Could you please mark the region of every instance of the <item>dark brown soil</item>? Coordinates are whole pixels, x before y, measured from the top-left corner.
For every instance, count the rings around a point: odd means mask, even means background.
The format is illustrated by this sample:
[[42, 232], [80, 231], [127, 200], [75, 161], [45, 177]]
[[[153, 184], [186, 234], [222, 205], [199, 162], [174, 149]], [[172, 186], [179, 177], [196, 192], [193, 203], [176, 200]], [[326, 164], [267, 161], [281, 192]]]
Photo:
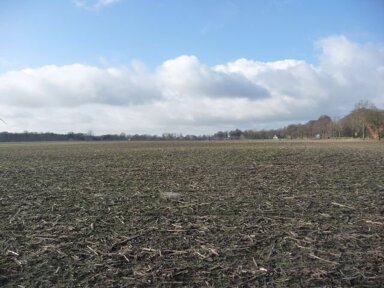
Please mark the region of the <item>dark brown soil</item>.
[[306, 142], [168, 142], [0, 144], [0, 286], [9, 287], [206, 287], [378, 287], [384, 284], [384, 142], [324, 142], [320, 141]]

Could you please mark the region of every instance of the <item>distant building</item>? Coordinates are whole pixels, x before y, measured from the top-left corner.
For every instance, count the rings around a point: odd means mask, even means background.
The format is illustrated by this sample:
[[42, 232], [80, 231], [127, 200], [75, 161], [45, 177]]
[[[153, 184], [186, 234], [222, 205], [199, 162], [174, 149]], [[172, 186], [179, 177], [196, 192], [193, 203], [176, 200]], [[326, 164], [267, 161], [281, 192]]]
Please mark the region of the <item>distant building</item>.
[[279, 139], [277, 135], [274, 135], [273, 138], [274, 140], [278, 140]]

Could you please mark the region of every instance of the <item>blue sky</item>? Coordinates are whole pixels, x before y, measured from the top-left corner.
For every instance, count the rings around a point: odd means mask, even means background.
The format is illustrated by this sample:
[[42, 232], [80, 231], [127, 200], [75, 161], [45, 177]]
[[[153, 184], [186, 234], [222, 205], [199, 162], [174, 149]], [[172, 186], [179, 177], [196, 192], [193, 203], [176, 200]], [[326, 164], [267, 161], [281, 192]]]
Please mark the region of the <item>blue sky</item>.
[[[384, 104], [382, 86], [366, 89], [360, 85], [358, 89], [362, 93], [345, 100], [335, 100], [332, 105], [326, 106], [330, 99], [356, 89], [353, 85], [344, 90], [342, 82], [352, 80], [351, 68], [340, 71], [340, 49], [346, 49], [347, 62], [354, 60], [353, 52], [365, 57], [354, 64], [371, 63], [366, 69], [379, 71], [372, 78], [382, 80], [384, 29], [384, 0], [237, 0], [156, 0], [41, 0], [27, 1], [1, 0], [0, 5], [0, 99], [3, 103], [0, 109], [9, 124], [8, 130], [53, 130], [57, 132], [71, 131], [78, 127], [104, 133], [120, 131], [151, 133], [192, 131], [196, 133], [212, 133], [217, 129], [246, 128], [269, 128], [295, 121], [304, 121], [328, 113], [338, 116], [352, 108], [357, 99], [368, 99], [380, 107]], [[255, 91], [268, 91], [269, 98], [254, 97], [250, 100], [240, 93], [244, 87], [229, 89], [238, 92], [229, 96], [211, 95], [209, 91], [223, 91], [228, 85], [254, 85]], [[64, 120], [57, 123], [50, 118], [36, 117], [47, 105], [40, 104], [43, 97], [50, 104], [49, 111], [56, 109], [65, 116], [82, 114], [76, 123]], [[274, 115], [251, 117], [249, 112], [241, 113], [242, 105], [260, 107], [285, 106]], [[287, 92], [287, 87], [277, 87], [274, 83], [296, 81], [298, 86], [304, 79], [317, 82], [308, 88], [309, 94], [296, 96], [306, 87]], [[73, 87], [72, 92], [61, 93], [60, 99], [53, 99], [52, 92], [44, 89], [48, 86], [61, 87], [62, 82]], [[89, 109], [96, 109], [110, 120], [110, 126], [99, 129]], [[238, 106], [227, 119], [220, 111], [209, 112], [207, 103], [221, 107]], [[151, 119], [145, 116], [160, 109], [167, 116]], [[184, 110], [193, 100], [200, 104], [195, 107], [200, 113]], [[67, 75], [77, 75], [81, 69], [83, 83]], [[155, 81], [156, 87], [140, 87], [147, 81]], [[98, 79], [113, 79], [97, 88]], [[327, 95], [322, 95], [320, 91], [319, 85], [326, 85]], [[77, 87], [90, 87], [87, 91], [76, 94]], [[36, 103], [35, 107], [28, 110], [25, 103]], [[80, 98], [84, 100], [75, 105], [71, 100]], [[183, 72], [181, 79], [169, 80]], [[27, 122], [22, 116], [37, 119]], [[305, 109], [309, 113], [296, 113], [300, 109]], [[116, 115], [122, 114], [117, 120], [109, 114]], [[31, 70], [26, 78], [25, 69]], [[124, 83], [133, 84], [127, 88]], [[170, 107], [177, 107], [175, 113]], [[324, 80], [325, 76], [334, 78]], [[213, 83], [217, 86], [208, 88]]]
[[[0, 55], [17, 67], [34, 67], [50, 64], [62, 65], [73, 63], [81, 63], [100, 65], [100, 58], [115, 64], [129, 64], [134, 58], [142, 61], [150, 67], [154, 67], [171, 58], [186, 54], [196, 55], [203, 62], [209, 65], [214, 65], [240, 58], [255, 59], [262, 61], [271, 61], [288, 58], [305, 60], [311, 63], [317, 63], [314, 42], [323, 37], [341, 34], [361, 42], [367, 41], [384, 42], [384, 0], [338, 0], [334, 1], [298, 0], [247, 0], [230, 1], [220, 0], [185, 0], [181, 1], [171, 0], [123, 0], [96, 8], [83, 9], [70, 0], [53, 1], [49, 0], [20, 1], [2, 0], [0, 4], [0, 34], [2, 39], [6, 39], [0, 46]], [[92, 6], [92, 1], [83, 1]]]

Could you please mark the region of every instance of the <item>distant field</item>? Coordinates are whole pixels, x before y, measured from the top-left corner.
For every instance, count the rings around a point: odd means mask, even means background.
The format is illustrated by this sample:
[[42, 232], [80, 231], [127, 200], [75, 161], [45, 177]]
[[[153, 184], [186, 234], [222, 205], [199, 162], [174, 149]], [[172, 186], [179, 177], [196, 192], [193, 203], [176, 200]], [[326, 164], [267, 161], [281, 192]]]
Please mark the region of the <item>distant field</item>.
[[290, 141], [224, 142], [137, 142], [0, 144], [0, 286], [11, 287], [144, 287], [149, 286], [238, 287], [326, 287], [343, 286], [378, 287], [384, 283], [384, 141], [314, 141], [310, 142]]

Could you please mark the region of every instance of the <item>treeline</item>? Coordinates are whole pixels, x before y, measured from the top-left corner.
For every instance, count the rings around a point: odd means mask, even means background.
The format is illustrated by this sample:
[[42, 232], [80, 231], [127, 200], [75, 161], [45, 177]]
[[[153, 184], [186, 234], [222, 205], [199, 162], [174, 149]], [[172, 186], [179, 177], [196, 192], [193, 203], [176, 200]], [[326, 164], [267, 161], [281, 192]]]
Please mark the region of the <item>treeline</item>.
[[39, 141], [139, 141], [183, 140], [226, 140], [249, 139], [323, 139], [344, 137], [380, 139], [384, 137], [384, 111], [377, 108], [368, 102], [360, 101], [355, 107], [353, 111], [343, 118], [332, 118], [326, 115], [322, 115], [316, 120], [311, 120], [304, 124], [292, 124], [284, 128], [267, 130], [243, 130], [238, 129], [229, 131], [219, 131], [212, 135], [186, 135], [170, 133], [164, 133], [160, 136], [156, 135], [139, 134], [129, 135], [122, 133], [118, 135], [107, 134], [107, 135], [96, 136], [90, 131], [86, 133], [78, 133], [70, 132], [66, 134], [27, 132], [20, 133], [0, 132], [0, 142], [16, 142]]
[[238, 129], [231, 131], [220, 131], [212, 135], [214, 139], [280, 139], [324, 139], [346, 137], [380, 139], [384, 137], [384, 110], [379, 109], [369, 102], [361, 101], [355, 105], [354, 110], [346, 116], [342, 118], [332, 118], [327, 115], [322, 115], [316, 120], [311, 120], [304, 124], [292, 124], [284, 128], [258, 131], [256, 130], [248, 130], [242, 131]]
[[93, 135], [88, 133], [75, 133], [71, 132], [66, 134], [59, 134], [48, 132], [45, 133], [31, 132], [26, 131], [21, 133], [0, 132], [0, 142], [27, 142], [50, 141], [153, 141], [176, 140], [212, 140], [214, 137], [207, 135], [201, 135], [197, 136], [193, 135], [188, 135], [184, 136], [180, 134], [169, 133], [165, 133], [161, 136], [155, 135], [141, 134], [127, 135], [124, 133], [117, 135], [113, 134], [109, 134], [98, 136]]

